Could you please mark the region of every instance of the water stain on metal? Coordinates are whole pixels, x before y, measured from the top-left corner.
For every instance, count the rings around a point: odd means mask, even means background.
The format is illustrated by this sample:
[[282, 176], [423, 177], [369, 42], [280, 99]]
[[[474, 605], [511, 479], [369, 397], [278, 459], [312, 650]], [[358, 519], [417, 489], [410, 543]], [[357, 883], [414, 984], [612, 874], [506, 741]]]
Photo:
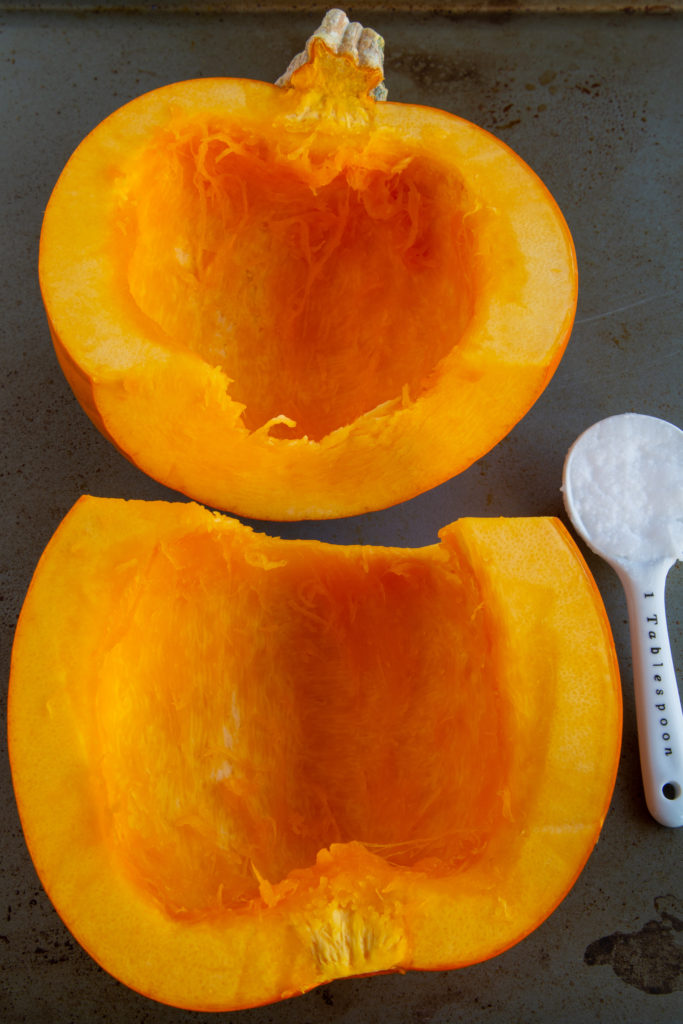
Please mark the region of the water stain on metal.
[[616, 932], [593, 941], [585, 950], [584, 961], [588, 966], [610, 965], [619, 979], [649, 994], [661, 995], [683, 990], [683, 945], [677, 933], [683, 933], [683, 905], [673, 895], [655, 898], [654, 904], [660, 919], [646, 922], [639, 931], [631, 933]]
[[[521, 124], [522, 112], [510, 99], [515, 78], [509, 72], [500, 80], [492, 80], [476, 61], [462, 54], [457, 57], [448, 57], [417, 51], [395, 51], [386, 61], [387, 79], [390, 83], [392, 73], [401, 73], [411, 78], [417, 89], [443, 96], [477, 96], [476, 106], [468, 115], [479, 124], [493, 131], [502, 132]], [[462, 113], [458, 105], [457, 113]]]
[[386, 59], [387, 78], [393, 72], [403, 72], [412, 78], [418, 86], [431, 90], [465, 80], [470, 80], [479, 85], [483, 85], [484, 77], [480, 69], [474, 64], [463, 59], [449, 58], [426, 52], [394, 50]]

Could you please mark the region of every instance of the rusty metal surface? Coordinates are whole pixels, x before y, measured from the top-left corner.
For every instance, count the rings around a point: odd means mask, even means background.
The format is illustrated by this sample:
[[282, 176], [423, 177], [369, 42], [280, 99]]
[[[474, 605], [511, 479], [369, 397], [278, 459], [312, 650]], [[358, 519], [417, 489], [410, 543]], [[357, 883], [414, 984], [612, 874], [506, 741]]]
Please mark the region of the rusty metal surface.
[[[568, 351], [546, 393], [507, 439], [466, 473], [436, 490], [388, 511], [324, 524], [256, 525], [286, 536], [309, 536], [335, 541], [416, 545], [434, 542], [439, 527], [460, 515], [563, 515], [559, 488], [564, 453], [583, 428], [610, 414], [633, 410], [680, 423], [680, 271], [681, 179], [680, 69], [683, 55], [683, 24], [670, 5], [635, 5], [642, 13], [594, 14], [580, 3], [573, 14], [497, 11], [468, 16], [456, 3], [407, 12], [374, 3], [372, 23], [386, 38], [390, 98], [442, 107], [486, 126], [516, 149], [548, 184], [567, 217], [577, 246], [581, 278], [579, 311]], [[0, 7], [2, 63], [2, 176], [3, 313], [1, 331], [0, 421], [2, 429], [2, 713], [13, 630], [37, 558], [65, 512], [82, 493], [124, 497], [176, 497], [134, 469], [89, 425], [58, 369], [43, 316], [36, 276], [37, 243], [44, 206], [63, 163], [87, 131], [115, 108], [141, 92], [183, 78], [222, 74], [274, 80], [317, 22], [310, 11], [236, 13], [229, 3], [195, 15], [158, 4], [147, 14], [110, 5], [25, 4]], [[625, 705], [623, 756], [613, 802], [600, 843], [570, 895], [544, 925], [514, 949], [485, 964], [450, 973], [396, 975], [334, 983], [291, 1002], [230, 1015], [235, 1024], [323, 1024], [415, 1024], [575, 1022], [670, 1024], [683, 1019], [683, 831], [661, 829], [647, 815], [640, 788], [625, 603], [613, 571], [588, 554], [611, 618], [623, 676]], [[7, 1024], [187, 1023], [216, 1017], [173, 1010], [133, 994], [98, 968], [68, 935], [38, 883], [23, 843], [3, 746], [0, 932], [0, 1018]], [[681, 665], [681, 567], [670, 574], [668, 596], [674, 656]]]

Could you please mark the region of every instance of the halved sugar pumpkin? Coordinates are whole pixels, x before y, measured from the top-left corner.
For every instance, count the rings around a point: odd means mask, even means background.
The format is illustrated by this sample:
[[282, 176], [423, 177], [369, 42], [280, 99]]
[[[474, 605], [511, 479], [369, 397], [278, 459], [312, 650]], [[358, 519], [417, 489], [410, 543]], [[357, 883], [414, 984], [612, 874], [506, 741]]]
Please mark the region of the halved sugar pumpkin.
[[463, 519], [443, 529], [439, 543], [419, 549], [344, 546], [271, 538], [193, 504], [144, 503], [85, 497], [70, 511], [40, 560], [21, 615], [14, 646], [9, 703], [10, 756], [16, 795], [28, 844], [43, 884], [72, 933], [101, 965], [126, 984], [160, 1001], [200, 1010], [234, 1009], [277, 1000], [339, 977], [397, 970], [451, 968], [490, 958], [519, 940], [546, 918], [573, 885], [597, 838], [609, 804], [620, 746], [621, 696], [612, 639], [598, 592], [575, 546], [557, 519]]
[[120, 108], [93, 131], [72, 155], [53, 192], [43, 221], [39, 280], [58, 357], [76, 395], [98, 428], [148, 475], [213, 507], [264, 519], [327, 518], [381, 509], [431, 488], [466, 468], [496, 444], [529, 409], [549, 381], [567, 342], [575, 310], [577, 279], [573, 246], [566, 224], [549, 192], [522, 160], [486, 131], [444, 111], [382, 100], [380, 38], [333, 10], [280, 84], [217, 78], [182, 82], [153, 91]]

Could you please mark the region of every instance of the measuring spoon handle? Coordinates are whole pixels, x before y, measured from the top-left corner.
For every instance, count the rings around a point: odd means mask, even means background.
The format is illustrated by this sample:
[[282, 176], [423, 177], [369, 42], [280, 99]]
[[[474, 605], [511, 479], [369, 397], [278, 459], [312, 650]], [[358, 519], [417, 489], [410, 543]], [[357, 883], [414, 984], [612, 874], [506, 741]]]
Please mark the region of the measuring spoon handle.
[[662, 826], [675, 827], [683, 826], [683, 716], [669, 640], [665, 607], [665, 587], [667, 574], [675, 560], [663, 559], [653, 562], [640, 564], [621, 562], [615, 565], [626, 594], [633, 659], [633, 670], [641, 767], [646, 800], [651, 814]]

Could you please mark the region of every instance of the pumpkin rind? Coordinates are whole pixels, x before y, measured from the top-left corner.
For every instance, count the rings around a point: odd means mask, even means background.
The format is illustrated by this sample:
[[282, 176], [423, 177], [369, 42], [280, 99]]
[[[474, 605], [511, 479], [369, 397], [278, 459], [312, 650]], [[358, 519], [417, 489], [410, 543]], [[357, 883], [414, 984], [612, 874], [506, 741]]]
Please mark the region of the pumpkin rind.
[[347, 547], [267, 537], [195, 505], [133, 502], [85, 497], [68, 514], [40, 560], [22, 611], [14, 644], [9, 701], [10, 758], [17, 801], [29, 849], [44, 886], [73, 934], [107, 971], [149, 997], [192, 1009], [227, 1010], [278, 1000], [339, 977], [383, 971], [456, 967], [493, 956], [522, 938], [550, 913], [571, 887], [597, 839], [611, 796], [619, 752], [622, 707], [616, 658], [604, 610], [587, 568], [560, 522], [550, 519], [463, 519], [442, 530], [439, 544], [419, 549]]
[[75, 394], [96, 426], [144, 471], [169, 486], [213, 507], [263, 519], [330, 518], [383, 508], [427, 490], [463, 470], [493, 447], [531, 407], [551, 378], [569, 337], [576, 303], [576, 264], [570, 233], [550, 193], [519, 157], [487, 132], [443, 110], [375, 100], [362, 90], [376, 85], [377, 74], [317, 41], [286, 87], [235, 79], [206, 79], [170, 85], [140, 97], [113, 113], [84, 140], [65, 167], [46, 209], [40, 247], [41, 288], [57, 355]]

